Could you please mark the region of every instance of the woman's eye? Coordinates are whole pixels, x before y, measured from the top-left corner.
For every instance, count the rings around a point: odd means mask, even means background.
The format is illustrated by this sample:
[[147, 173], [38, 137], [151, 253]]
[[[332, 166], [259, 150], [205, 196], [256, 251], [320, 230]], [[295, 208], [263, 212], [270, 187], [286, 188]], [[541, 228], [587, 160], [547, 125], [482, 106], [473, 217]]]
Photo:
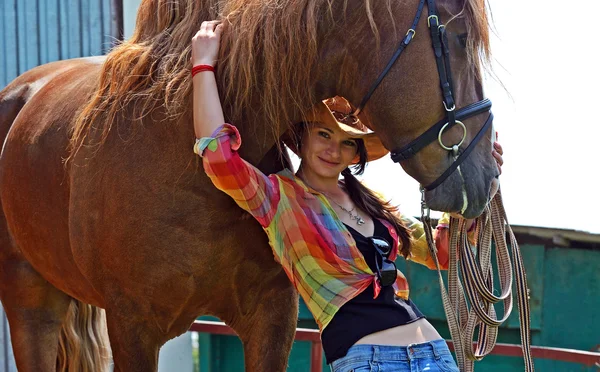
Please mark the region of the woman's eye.
[[346, 140], [348, 141], [344, 141], [344, 144], [351, 147], [356, 147], [356, 142], [351, 140]]
[[322, 131], [320, 131], [318, 132], [321, 137], [329, 139], [327, 138], [331, 138], [330, 137], [329, 133]]

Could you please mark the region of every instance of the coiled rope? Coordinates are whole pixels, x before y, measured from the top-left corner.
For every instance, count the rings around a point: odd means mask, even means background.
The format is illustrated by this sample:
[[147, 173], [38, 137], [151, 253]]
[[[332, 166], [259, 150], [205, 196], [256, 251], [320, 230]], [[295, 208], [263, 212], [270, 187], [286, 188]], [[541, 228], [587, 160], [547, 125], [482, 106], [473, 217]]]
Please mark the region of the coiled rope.
[[[521, 339], [526, 372], [534, 372], [534, 366], [531, 354], [529, 290], [527, 284], [524, 264], [518, 244], [508, 222], [499, 190], [476, 222], [475, 233], [475, 245], [471, 247], [468, 237], [467, 227], [464, 219], [450, 218], [450, 233], [448, 281], [447, 289], [442, 276], [432, 232], [429, 210], [422, 195], [422, 220], [429, 248], [437, 268], [444, 309], [455, 348], [458, 365], [461, 372], [474, 372], [474, 361], [480, 360], [492, 351], [496, 344], [499, 326], [508, 319], [512, 309], [513, 301], [512, 291], [513, 273], [516, 285]], [[495, 241], [498, 274], [499, 278], [499, 295], [494, 294], [493, 268], [491, 263], [492, 241]], [[494, 307], [497, 302], [503, 302], [504, 311], [499, 320]], [[506, 238], [508, 234], [510, 241], [510, 254]], [[473, 339], [477, 330], [477, 340]]]

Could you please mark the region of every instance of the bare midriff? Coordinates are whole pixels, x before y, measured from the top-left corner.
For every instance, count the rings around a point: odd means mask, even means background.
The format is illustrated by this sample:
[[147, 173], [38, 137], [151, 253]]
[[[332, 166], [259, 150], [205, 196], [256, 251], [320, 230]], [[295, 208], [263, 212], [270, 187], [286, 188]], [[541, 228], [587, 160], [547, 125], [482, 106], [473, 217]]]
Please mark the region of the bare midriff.
[[362, 338], [355, 343], [355, 345], [362, 344], [398, 346], [407, 346], [411, 344], [428, 342], [442, 338], [432, 325], [424, 318], [422, 318], [411, 323], [391, 328], [370, 334]]

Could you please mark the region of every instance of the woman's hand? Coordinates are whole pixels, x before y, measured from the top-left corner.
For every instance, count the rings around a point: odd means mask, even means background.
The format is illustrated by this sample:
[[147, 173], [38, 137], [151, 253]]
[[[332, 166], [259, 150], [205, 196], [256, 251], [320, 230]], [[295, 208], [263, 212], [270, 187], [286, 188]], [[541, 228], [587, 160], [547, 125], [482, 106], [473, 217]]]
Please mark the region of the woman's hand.
[[[503, 165], [503, 159], [502, 157], [503, 153], [503, 149], [501, 145], [496, 141], [493, 144], [492, 153], [493, 156], [496, 160], [498, 167], [499, 174], [503, 173], [502, 172], [501, 166]], [[498, 135], [496, 131], [496, 133], [496, 140], [497, 140]]]
[[202, 24], [200, 29], [192, 39], [192, 66], [201, 65], [209, 65], [214, 66], [217, 61], [220, 43], [220, 39], [223, 27], [221, 21], [204, 21]]

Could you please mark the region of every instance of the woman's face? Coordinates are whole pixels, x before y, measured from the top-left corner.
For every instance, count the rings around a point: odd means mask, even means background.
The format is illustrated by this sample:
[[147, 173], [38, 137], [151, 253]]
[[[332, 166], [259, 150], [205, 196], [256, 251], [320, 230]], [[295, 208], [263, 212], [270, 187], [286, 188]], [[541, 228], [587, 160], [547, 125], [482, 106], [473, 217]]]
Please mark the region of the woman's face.
[[338, 178], [340, 173], [350, 165], [356, 156], [358, 149], [356, 139], [351, 137], [343, 131], [334, 123], [319, 123], [309, 123], [303, 135], [301, 149], [302, 167], [311, 171], [324, 178]]

